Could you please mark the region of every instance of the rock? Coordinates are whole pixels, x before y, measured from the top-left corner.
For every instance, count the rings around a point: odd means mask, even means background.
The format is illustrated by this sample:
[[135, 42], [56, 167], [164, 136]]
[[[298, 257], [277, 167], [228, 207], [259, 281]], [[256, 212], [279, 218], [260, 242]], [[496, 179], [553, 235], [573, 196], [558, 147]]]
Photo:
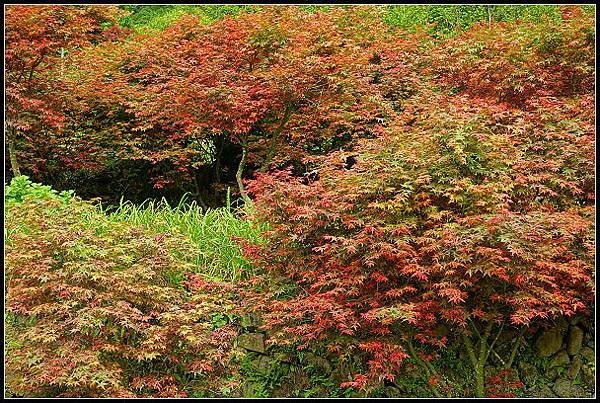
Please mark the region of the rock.
[[580, 352], [581, 355], [584, 361], [589, 363], [593, 363], [595, 360], [595, 353], [593, 349], [589, 347], [583, 347]]
[[532, 364], [525, 362], [520, 362], [519, 365], [520, 370], [521, 378], [525, 384], [530, 387], [534, 386], [538, 381], [540, 377], [540, 374], [537, 368]]
[[538, 385], [531, 388], [527, 391], [527, 397], [534, 398], [541, 398], [556, 397], [552, 390], [549, 386], [544, 384], [545, 385]]
[[328, 360], [313, 353], [309, 353], [305, 355], [303, 362], [305, 365], [309, 365], [314, 367], [317, 371], [323, 372], [327, 374], [331, 373], [332, 368], [330, 363]]
[[537, 353], [539, 357], [545, 358], [550, 357], [561, 349], [563, 336], [562, 338], [561, 330], [557, 328], [551, 328], [543, 331], [537, 339], [535, 343], [535, 348]]
[[568, 379], [573, 380], [576, 378], [580, 371], [582, 364], [582, 360], [580, 356], [576, 356], [572, 361], [571, 365], [568, 370], [566, 375]]
[[581, 386], [577, 385], [573, 385], [569, 379], [565, 378], [559, 378], [554, 384], [552, 389], [555, 394], [559, 397], [568, 398], [577, 398], [586, 396], [585, 390]]
[[583, 337], [584, 333], [582, 329], [576, 326], [572, 326], [569, 331], [568, 339], [567, 344], [567, 351], [569, 355], [573, 356], [579, 353], [582, 346]]
[[278, 384], [272, 389], [269, 397], [276, 398], [292, 398], [295, 396], [302, 396], [298, 394], [310, 387], [310, 381], [307, 374], [297, 367], [290, 367], [284, 381]]
[[546, 371], [544, 375], [546, 379], [550, 381], [554, 381], [558, 376], [558, 372], [556, 368], [550, 368], [550, 369]]
[[264, 354], [265, 352], [264, 335], [261, 333], [245, 333], [247, 334], [242, 334], [238, 337], [237, 341], [239, 346], [247, 350], [256, 352]]
[[585, 385], [591, 388], [595, 388], [595, 377], [594, 372], [589, 366], [585, 365], [583, 365], [581, 369], [582, 376], [582, 380]]
[[570, 359], [568, 354], [565, 350], [561, 350], [551, 358], [549, 365], [550, 365], [550, 368], [557, 367], [565, 367], [569, 365], [570, 363]]
[[259, 383], [251, 382], [244, 382], [242, 387], [241, 390], [242, 397], [248, 398], [252, 398], [255, 397], [255, 391], [259, 389], [260, 388], [260, 384]]

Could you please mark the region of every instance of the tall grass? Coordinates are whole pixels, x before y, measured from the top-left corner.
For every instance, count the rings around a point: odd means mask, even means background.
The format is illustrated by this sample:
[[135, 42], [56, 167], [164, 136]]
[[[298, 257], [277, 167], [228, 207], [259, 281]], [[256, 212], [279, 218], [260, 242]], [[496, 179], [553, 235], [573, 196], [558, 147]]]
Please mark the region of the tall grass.
[[144, 226], [155, 233], [178, 232], [189, 238], [197, 247], [197, 255], [185, 258], [195, 264], [196, 270], [210, 278], [225, 281], [235, 281], [245, 277], [252, 272], [252, 267], [244, 258], [240, 248], [234, 238], [243, 238], [253, 243], [259, 243], [263, 242], [260, 236], [261, 232], [266, 229], [265, 225], [258, 225], [242, 218], [232, 209], [228, 198], [227, 206], [221, 208], [204, 210], [193, 201], [187, 203], [185, 195], [174, 208], [164, 198], [160, 201], [148, 200], [139, 205], [126, 201], [121, 200], [119, 205], [113, 210], [106, 210], [108, 220], [119, 221], [125, 221], [135, 224]]

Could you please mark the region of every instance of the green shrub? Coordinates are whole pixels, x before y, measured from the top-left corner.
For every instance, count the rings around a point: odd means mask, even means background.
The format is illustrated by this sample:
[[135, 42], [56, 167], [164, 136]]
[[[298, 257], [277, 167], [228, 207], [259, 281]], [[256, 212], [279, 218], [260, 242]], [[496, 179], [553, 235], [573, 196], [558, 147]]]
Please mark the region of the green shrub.
[[[23, 200], [8, 207], [6, 230], [11, 233], [11, 242], [6, 245], [6, 313], [10, 330], [7, 341], [10, 351], [6, 357], [7, 385], [11, 395], [26, 397], [130, 397], [141, 396], [164, 397], [186, 397], [186, 384], [195, 379], [210, 379], [207, 388], [218, 388], [222, 382], [216, 380], [222, 372], [232, 371], [228, 366], [236, 333], [228, 318], [234, 303], [226, 284], [208, 282], [200, 276], [192, 273], [190, 264], [179, 258], [193, 253], [194, 245], [181, 234], [169, 233], [159, 235], [126, 221], [110, 220], [93, 204], [72, 198], [64, 204], [50, 188], [29, 183], [17, 178], [10, 190], [11, 196]], [[40, 197], [27, 197], [29, 193]]]
[[23, 175], [12, 178], [10, 185], [5, 186], [5, 207], [20, 203], [29, 198], [33, 199], [46, 200], [52, 199], [66, 202], [71, 198], [74, 193], [73, 191], [66, 191], [58, 192], [49, 186], [37, 183], [33, 183], [27, 175]]

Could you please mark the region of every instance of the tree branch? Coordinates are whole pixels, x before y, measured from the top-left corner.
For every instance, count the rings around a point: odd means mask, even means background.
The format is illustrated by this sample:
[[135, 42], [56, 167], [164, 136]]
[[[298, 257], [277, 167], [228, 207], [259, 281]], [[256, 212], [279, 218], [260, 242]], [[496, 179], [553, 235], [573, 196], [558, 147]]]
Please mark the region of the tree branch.
[[526, 329], [524, 326], [520, 331], [516, 341], [513, 347], [508, 361], [503, 368], [507, 369], [511, 367], [512, 367], [514, 359], [516, 355], [518, 348], [519, 347]]
[[463, 343], [467, 352], [469, 358], [474, 368], [477, 366], [478, 361], [475, 355], [473, 344], [470, 338], [463, 332], [461, 332], [461, 336], [463, 340]]
[[278, 126], [273, 133], [271, 143], [269, 148], [265, 159], [262, 165], [258, 171], [262, 173], [266, 172], [268, 168], [275, 153], [275, 149], [280, 135], [285, 125], [291, 117], [292, 113], [292, 106], [289, 105], [285, 107], [284, 115]]
[[236, 173], [236, 178], [240, 192], [242, 198], [245, 204], [247, 205], [251, 204], [251, 200], [248, 195], [243, 184], [242, 177], [246, 162], [247, 158], [248, 148], [248, 139], [246, 135], [241, 142], [242, 148], [242, 157], [239, 163], [237, 172]]
[[504, 319], [497, 334], [495, 338], [491, 344], [490, 345], [487, 352], [484, 362], [487, 362], [489, 355], [492, 350], [502, 331], [505, 324], [505, 320]]
[[[407, 345], [409, 352], [410, 356], [423, 368], [428, 376], [435, 375], [436, 377], [440, 377], [436, 370], [434, 366], [430, 363], [421, 359], [416, 352], [416, 351], [412, 342], [412, 336], [407, 337]], [[437, 390], [435, 386], [430, 389], [436, 397], [443, 397], [441, 393]]]

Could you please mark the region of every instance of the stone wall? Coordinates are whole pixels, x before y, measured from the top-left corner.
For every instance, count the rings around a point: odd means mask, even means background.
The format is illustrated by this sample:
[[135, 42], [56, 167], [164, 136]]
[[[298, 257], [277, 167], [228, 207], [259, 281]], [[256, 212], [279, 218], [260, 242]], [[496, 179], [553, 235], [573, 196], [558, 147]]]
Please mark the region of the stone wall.
[[528, 386], [527, 395], [533, 397], [592, 397], [595, 392], [595, 342], [593, 322], [586, 318], [576, 317], [568, 321], [564, 319], [559, 320], [554, 327], [540, 330], [534, 340], [534, 351], [539, 361], [537, 366], [529, 362], [521, 361], [519, 365], [522, 380]]
[[[516, 358], [514, 366], [520, 380], [525, 384], [524, 397], [559, 397], [564, 398], [593, 397], [595, 393], [595, 351], [594, 322], [588, 318], [575, 317], [569, 320], [561, 319], [552, 327], [540, 330], [528, 340], [528, 344], [523, 349], [529, 353]], [[303, 353], [301, 358], [294, 353], [274, 352], [267, 351], [265, 342], [268, 335], [258, 329], [261, 323], [259, 315], [248, 315], [242, 321], [243, 332], [238, 338], [238, 346], [246, 351], [256, 372], [267, 374], [273, 367], [290, 375], [286, 378], [291, 385], [283, 385], [273, 390], [272, 397], [289, 397], [294, 388], [301, 389], [307, 386], [309, 375], [304, 368], [310, 367], [338, 384], [350, 379], [352, 371], [348, 365], [336, 365], [333, 361], [312, 352]], [[384, 389], [384, 394], [390, 397], [413, 397], [400, 395], [404, 393], [393, 387], [389, 386]], [[504, 339], [509, 346], [514, 340], [515, 333], [507, 332], [499, 339]], [[250, 383], [241, 394], [246, 397], [252, 397], [252, 386]], [[328, 391], [324, 389], [312, 397], [328, 396]], [[496, 372], [496, 368], [488, 366], [490, 374]]]

